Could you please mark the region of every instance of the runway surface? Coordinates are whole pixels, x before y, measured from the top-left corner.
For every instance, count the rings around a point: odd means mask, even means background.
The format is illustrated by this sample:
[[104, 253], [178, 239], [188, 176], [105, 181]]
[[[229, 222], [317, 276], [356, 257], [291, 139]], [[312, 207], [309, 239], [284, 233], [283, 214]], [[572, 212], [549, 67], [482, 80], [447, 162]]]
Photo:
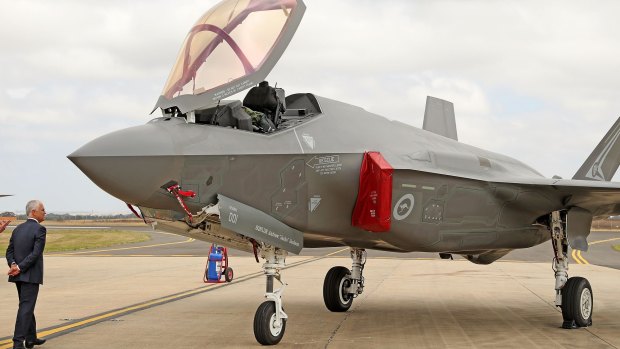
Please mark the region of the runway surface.
[[[115, 227], [115, 229], [140, 231], [149, 233], [152, 240], [124, 246], [66, 253], [58, 253], [55, 255], [112, 256], [176, 256], [207, 257], [210, 244], [205, 242], [164, 232], [153, 231], [148, 227], [132, 227]], [[571, 263], [580, 264], [592, 264], [620, 269], [620, 253], [612, 249], [612, 245], [620, 245], [620, 231], [596, 231], [591, 233], [588, 239], [590, 244], [588, 252], [571, 253]], [[540, 245], [531, 248], [511, 251], [502, 261], [550, 262], [553, 257], [551, 243], [548, 241]], [[408, 253], [397, 253], [378, 251], [368, 251], [369, 257], [382, 258], [439, 259], [438, 254], [418, 252]], [[314, 256], [321, 256], [341, 248], [323, 248], [319, 249], [304, 249], [301, 255]], [[247, 253], [231, 250], [231, 256], [251, 256]], [[454, 256], [455, 259], [461, 259], [461, 256]]]
[[[620, 254], [611, 249], [612, 244], [620, 244], [620, 232], [592, 233], [590, 252], [572, 256], [569, 274], [588, 278], [592, 284], [595, 301], [593, 327], [574, 330], [561, 330], [561, 315], [554, 306], [554, 280], [551, 268], [551, 246], [546, 244], [529, 249], [511, 252], [505, 259], [488, 266], [475, 265], [463, 260], [439, 260], [435, 254], [395, 254], [371, 251], [365, 268], [366, 288], [348, 313], [330, 313], [321, 299], [324, 274], [334, 265], [351, 266], [346, 248], [307, 250], [303, 256], [289, 256], [283, 278], [288, 284], [283, 296], [285, 309], [289, 316], [285, 335], [279, 347], [335, 348], [417, 347], [422, 348], [524, 348], [620, 348], [620, 304], [617, 300], [617, 291], [620, 285]], [[51, 339], [41, 348], [151, 348], [258, 347], [252, 332], [252, 323], [255, 310], [262, 301], [265, 281], [259, 266], [249, 254], [237, 253], [230, 257], [236, 280], [228, 284], [203, 284], [202, 279], [209, 244], [154, 231], [152, 241], [114, 248], [59, 254], [46, 254], [46, 282], [41, 291], [36, 313], [40, 336]], [[0, 283], [0, 349], [9, 347], [17, 304], [15, 287], [8, 283]]]

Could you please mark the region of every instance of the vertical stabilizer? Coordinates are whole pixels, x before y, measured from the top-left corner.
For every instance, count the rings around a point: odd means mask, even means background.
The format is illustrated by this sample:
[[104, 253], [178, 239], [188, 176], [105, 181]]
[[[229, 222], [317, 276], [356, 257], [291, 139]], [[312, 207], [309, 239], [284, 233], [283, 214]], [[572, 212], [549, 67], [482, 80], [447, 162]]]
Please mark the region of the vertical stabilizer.
[[427, 96], [425, 112], [424, 116], [423, 129], [458, 141], [455, 119], [454, 107], [453, 103], [435, 97]]
[[614, 175], [620, 164], [620, 117], [607, 133], [584, 163], [573, 177], [573, 179], [582, 180], [587, 180], [610, 181]]

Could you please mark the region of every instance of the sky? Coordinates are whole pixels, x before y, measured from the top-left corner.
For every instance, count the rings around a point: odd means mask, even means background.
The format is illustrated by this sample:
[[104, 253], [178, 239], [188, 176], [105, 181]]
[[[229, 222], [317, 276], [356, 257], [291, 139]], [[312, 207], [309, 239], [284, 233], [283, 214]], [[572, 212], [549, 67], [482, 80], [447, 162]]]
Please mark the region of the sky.
[[[427, 94], [454, 102], [459, 141], [522, 160], [547, 177], [557, 175], [570, 179], [620, 114], [620, 27], [617, 23], [620, 2], [614, 0], [586, 1], [431, 0], [420, 1], [306, 0], [307, 10], [294, 39], [268, 78], [288, 93], [307, 92], [357, 105], [370, 111], [420, 128]], [[0, 199], [0, 211], [23, 212], [26, 201], [37, 198], [45, 202], [47, 212], [128, 213], [125, 204], [99, 189], [65, 157], [91, 139], [119, 129], [147, 123], [186, 34], [198, 17], [217, 2], [210, 0], [137, 0], [127, 1], [53, 0], [0, 0], [0, 191], [15, 196]]]

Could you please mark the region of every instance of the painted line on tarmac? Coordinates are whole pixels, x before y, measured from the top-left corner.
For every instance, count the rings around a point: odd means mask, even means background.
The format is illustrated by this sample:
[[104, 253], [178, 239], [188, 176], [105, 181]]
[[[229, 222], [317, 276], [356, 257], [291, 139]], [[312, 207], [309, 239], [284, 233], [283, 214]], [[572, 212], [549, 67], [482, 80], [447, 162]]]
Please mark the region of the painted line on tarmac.
[[65, 253], [53, 254], [49, 256], [72, 256], [84, 254], [115, 251], [127, 250], [147, 248], [165, 246], [169, 245], [173, 245], [187, 243], [195, 241], [195, 238], [188, 238], [187, 240], [174, 242], [156, 244], [150, 245], [138, 246], [119, 248], [112, 249], [96, 250], [88, 250], [76, 252], [69, 253]]
[[170, 255], [162, 254], [97, 254], [87, 255], [89, 254], [81, 255], [54, 254], [45, 256], [48, 257], [208, 257], [208, 254], [201, 255], [191, 254], [168, 254]]
[[598, 244], [600, 243], [612, 241], [620, 240], [620, 236], [619, 238], [612, 238], [604, 240], [594, 241], [588, 244], [591, 245]]
[[579, 264], [591, 264], [586, 260], [585, 260], [581, 254], [581, 252], [582, 251], [573, 249], [571, 253], [572, 258]]
[[[571, 254], [574, 260], [579, 264], [584, 264], [589, 265], [592, 263], [590, 263], [583, 257], [582, 252], [583, 251], [577, 250], [573, 250]], [[613, 241], [620, 240], [620, 238], [612, 238], [608, 239], [595, 241], [588, 243], [588, 245], [592, 245]]]
[[[42, 330], [37, 333], [37, 337], [49, 339], [64, 335], [83, 328], [91, 326], [101, 322], [120, 317], [151, 308], [183, 299], [239, 283], [265, 275], [262, 271], [243, 276], [228, 283], [218, 283], [210, 284], [194, 289], [170, 295], [144, 302], [83, 318], [65, 325], [55, 326]], [[313, 257], [309, 258], [289, 264], [283, 269], [288, 269], [323, 259], [350, 249], [346, 248], [321, 256]], [[4, 337], [0, 342], [0, 349], [8, 349], [12, 347], [13, 343], [11, 337]]]

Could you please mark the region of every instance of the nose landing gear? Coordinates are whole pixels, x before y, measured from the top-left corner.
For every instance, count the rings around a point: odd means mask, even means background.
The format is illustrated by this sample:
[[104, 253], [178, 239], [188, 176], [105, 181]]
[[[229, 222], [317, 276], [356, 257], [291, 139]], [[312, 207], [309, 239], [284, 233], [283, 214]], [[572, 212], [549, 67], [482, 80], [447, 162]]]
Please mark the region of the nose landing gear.
[[[287, 251], [271, 246], [263, 246], [261, 249], [261, 257], [266, 260], [263, 266], [263, 270], [266, 276], [266, 291], [265, 296], [266, 300], [259, 306], [255, 314], [253, 327], [256, 340], [263, 345], [274, 345], [280, 342], [284, 334], [288, 317], [282, 307], [282, 294], [287, 284], [281, 281], [280, 270], [285, 267], [285, 259], [287, 255]], [[274, 291], [274, 279], [280, 283], [281, 287]]]
[[551, 237], [554, 254], [553, 269], [555, 273], [556, 282], [555, 284], [556, 296], [555, 305], [562, 309], [563, 323], [561, 328], [570, 329], [581, 327], [587, 327], [592, 325], [593, 300], [593, 294], [591, 286], [587, 279], [580, 277], [574, 277], [568, 278], [568, 241], [566, 231], [566, 211], [554, 211], [551, 215]]

